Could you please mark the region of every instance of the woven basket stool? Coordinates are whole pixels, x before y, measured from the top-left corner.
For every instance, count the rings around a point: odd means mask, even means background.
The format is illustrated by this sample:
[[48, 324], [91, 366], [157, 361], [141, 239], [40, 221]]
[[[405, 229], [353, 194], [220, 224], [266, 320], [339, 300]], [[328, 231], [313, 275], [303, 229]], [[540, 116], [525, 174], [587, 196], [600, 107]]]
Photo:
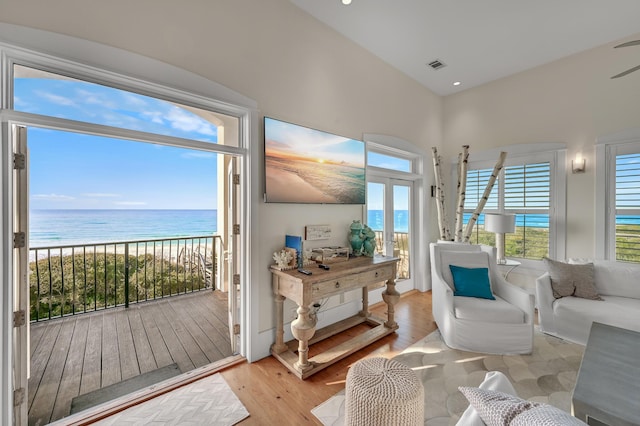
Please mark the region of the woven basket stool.
[[408, 425], [424, 425], [424, 389], [416, 373], [408, 367], [396, 361], [383, 358], [368, 358], [356, 362], [348, 372], [346, 381], [345, 420], [345, 425], [375, 426]]

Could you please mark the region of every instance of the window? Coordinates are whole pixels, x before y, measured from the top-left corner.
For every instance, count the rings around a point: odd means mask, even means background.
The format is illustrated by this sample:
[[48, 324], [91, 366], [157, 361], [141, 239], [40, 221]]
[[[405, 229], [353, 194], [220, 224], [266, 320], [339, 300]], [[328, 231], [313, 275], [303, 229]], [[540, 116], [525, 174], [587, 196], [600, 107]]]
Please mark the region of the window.
[[628, 133], [602, 138], [596, 147], [597, 167], [596, 176], [604, 176], [596, 181], [596, 203], [599, 207], [596, 211], [596, 254], [600, 257], [613, 260], [629, 262], [640, 262], [640, 129]]
[[[504, 212], [516, 214], [516, 229], [515, 233], [505, 235], [505, 256], [523, 259], [539, 260], [546, 256], [556, 257], [564, 255], [563, 233], [565, 228], [558, 225], [564, 222], [564, 205], [555, 201], [564, 197], [564, 171], [564, 149], [551, 152], [509, 157], [498, 177], [482, 212]], [[464, 211], [464, 223], [466, 224], [482, 197], [492, 172], [495, 160], [489, 161], [470, 161], [467, 175]], [[480, 214], [471, 238], [472, 243], [495, 245], [495, 234], [484, 231], [484, 214]]]
[[617, 155], [615, 161], [615, 260], [640, 262], [640, 153]]
[[14, 84], [14, 93], [13, 102], [14, 110], [42, 115], [69, 119], [119, 128], [141, 131], [180, 138], [234, 146], [238, 147], [238, 137], [225, 137], [224, 132], [218, 133], [218, 127], [227, 127], [229, 135], [238, 136], [239, 118], [184, 104], [113, 87], [21, 65], [15, 64], [13, 68]]

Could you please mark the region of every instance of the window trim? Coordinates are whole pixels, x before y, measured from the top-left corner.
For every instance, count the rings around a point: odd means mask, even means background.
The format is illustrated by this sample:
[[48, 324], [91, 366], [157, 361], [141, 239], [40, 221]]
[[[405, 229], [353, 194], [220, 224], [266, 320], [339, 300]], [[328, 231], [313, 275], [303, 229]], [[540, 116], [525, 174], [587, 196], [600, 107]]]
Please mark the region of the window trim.
[[[499, 147], [475, 153], [470, 153], [468, 163], [468, 170], [485, 169], [494, 167], [500, 152], [504, 151], [508, 153], [504, 166], [514, 166], [542, 162], [549, 162], [550, 166], [549, 246], [549, 258], [562, 259], [566, 258], [566, 174], [568, 169], [566, 155], [566, 145], [562, 143], [537, 143], [535, 144], [522, 144]], [[457, 172], [456, 167], [458, 160], [457, 156], [451, 158], [451, 183], [449, 191], [451, 201], [456, 199]], [[534, 267], [541, 264], [541, 260], [525, 259], [517, 258], [523, 266]], [[449, 210], [455, 206], [446, 205]]]
[[595, 170], [595, 202], [597, 207], [595, 214], [595, 257], [601, 259], [616, 261], [615, 232], [615, 218], [616, 214], [615, 195], [615, 166], [616, 156], [620, 154], [640, 153], [640, 128], [635, 128], [597, 138], [595, 149], [596, 153]]

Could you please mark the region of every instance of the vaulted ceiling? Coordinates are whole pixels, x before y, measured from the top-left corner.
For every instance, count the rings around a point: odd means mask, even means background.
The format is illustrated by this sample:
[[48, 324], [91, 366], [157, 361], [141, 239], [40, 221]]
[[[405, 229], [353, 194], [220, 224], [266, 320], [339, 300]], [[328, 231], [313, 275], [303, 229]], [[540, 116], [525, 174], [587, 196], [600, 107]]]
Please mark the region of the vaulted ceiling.
[[[447, 95], [507, 76], [595, 47], [625, 38], [640, 32], [640, 1], [636, 0], [353, 0], [350, 5], [343, 5], [341, 0], [289, 0], [293, 3], [439, 95]], [[435, 61], [443, 62], [445, 66], [435, 70], [427, 64]], [[640, 64], [640, 52], [626, 48], [624, 54], [637, 55]]]

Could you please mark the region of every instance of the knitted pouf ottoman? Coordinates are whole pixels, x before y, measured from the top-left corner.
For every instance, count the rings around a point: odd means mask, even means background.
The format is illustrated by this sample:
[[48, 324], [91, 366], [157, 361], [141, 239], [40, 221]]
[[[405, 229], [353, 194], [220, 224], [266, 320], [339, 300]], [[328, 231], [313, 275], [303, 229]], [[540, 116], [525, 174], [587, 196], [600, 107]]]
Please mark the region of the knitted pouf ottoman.
[[394, 425], [424, 425], [424, 389], [415, 372], [408, 367], [396, 361], [383, 358], [368, 358], [356, 362], [348, 372], [346, 381], [345, 420], [345, 425], [389, 426]]

